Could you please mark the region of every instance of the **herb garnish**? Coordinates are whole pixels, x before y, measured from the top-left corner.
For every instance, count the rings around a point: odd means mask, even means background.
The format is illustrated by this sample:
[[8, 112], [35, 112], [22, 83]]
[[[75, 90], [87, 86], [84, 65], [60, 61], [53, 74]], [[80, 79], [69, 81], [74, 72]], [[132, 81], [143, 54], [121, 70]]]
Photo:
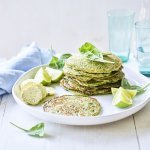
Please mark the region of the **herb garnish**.
[[29, 129], [25, 129], [21, 127], [20, 127], [17, 125], [11, 122], [10, 121], [11, 124], [20, 129], [26, 132], [27, 132], [28, 135], [39, 137], [43, 137], [44, 135], [44, 123], [40, 123], [34, 126]]
[[50, 67], [54, 69], [62, 69], [64, 66], [66, 58], [67, 59], [71, 56], [73, 56], [71, 54], [67, 53], [62, 55], [61, 54], [60, 58], [59, 58], [55, 56], [53, 56], [49, 64]]
[[[95, 46], [88, 42], [87, 42], [80, 47], [82, 48], [79, 48], [80, 53], [85, 57], [90, 60], [99, 62], [110, 63], [114, 63], [114, 62], [106, 60], [105, 61], [103, 57], [105, 54], [95, 47]], [[108, 53], [107, 54], [108, 56]]]
[[142, 87], [135, 85], [131, 85], [126, 78], [123, 78], [121, 83], [121, 87], [123, 87], [125, 89], [133, 90], [137, 90], [137, 94], [141, 94], [144, 93], [147, 87], [150, 86], [150, 84], [149, 82], [146, 86]]

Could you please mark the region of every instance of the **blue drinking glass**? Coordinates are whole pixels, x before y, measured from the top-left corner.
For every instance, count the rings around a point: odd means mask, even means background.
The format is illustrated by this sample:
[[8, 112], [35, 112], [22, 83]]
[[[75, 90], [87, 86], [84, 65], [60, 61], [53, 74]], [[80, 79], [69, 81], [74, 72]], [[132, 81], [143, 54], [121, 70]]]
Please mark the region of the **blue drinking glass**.
[[137, 53], [137, 58], [139, 66], [139, 70], [142, 74], [147, 76], [150, 77], [150, 20], [145, 20], [147, 21], [143, 21], [137, 22], [135, 24], [136, 37]]
[[111, 10], [107, 12], [108, 16], [108, 23], [109, 41], [109, 47], [110, 51], [119, 57], [123, 62], [127, 62], [129, 58], [132, 35], [134, 24], [134, 12], [129, 10]]

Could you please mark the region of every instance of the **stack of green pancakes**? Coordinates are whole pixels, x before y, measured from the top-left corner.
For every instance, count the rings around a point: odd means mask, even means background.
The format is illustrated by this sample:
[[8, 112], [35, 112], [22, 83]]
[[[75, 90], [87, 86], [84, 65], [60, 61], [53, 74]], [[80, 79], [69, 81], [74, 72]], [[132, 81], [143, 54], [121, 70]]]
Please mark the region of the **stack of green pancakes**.
[[102, 62], [92, 61], [86, 58], [81, 55], [78, 55], [72, 56], [66, 60], [65, 65], [63, 69], [65, 75], [63, 79], [62, 79], [60, 83], [64, 88], [68, 90], [72, 90], [83, 94], [89, 95], [106, 94], [111, 93], [111, 87], [120, 87], [122, 78], [124, 77], [124, 73], [122, 71], [122, 63], [120, 59], [116, 56], [110, 53], [111, 54], [105, 55], [104, 54], [104, 59], [110, 61], [114, 63], [110, 63]]

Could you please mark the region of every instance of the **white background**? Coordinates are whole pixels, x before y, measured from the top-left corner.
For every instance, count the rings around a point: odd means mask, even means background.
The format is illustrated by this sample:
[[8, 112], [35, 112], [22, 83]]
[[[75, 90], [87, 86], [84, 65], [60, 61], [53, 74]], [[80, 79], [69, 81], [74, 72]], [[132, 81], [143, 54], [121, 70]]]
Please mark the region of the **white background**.
[[40, 47], [48, 48], [52, 45], [54, 49], [58, 52], [65, 51], [76, 51], [83, 42], [88, 41], [95, 43], [99, 47], [106, 49], [108, 49], [108, 44], [107, 21], [107, 10], [115, 8], [122, 8], [131, 9], [138, 13], [141, 5], [141, 0], [0, 0], [0, 57], [5, 57], [9, 58], [15, 55], [20, 50], [22, 46], [27, 44], [32, 41], [36, 41]]

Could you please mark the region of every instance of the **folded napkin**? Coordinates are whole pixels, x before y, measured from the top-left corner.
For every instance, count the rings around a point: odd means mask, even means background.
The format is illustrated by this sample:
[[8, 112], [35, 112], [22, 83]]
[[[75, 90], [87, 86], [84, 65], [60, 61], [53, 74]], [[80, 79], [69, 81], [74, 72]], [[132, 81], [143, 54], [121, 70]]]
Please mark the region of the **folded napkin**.
[[40, 49], [35, 43], [31, 43], [31, 44], [24, 47], [23, 48], [19, 54], [15, 57], [8, 61], [3, 61], [5, 62], [0, 63], [0, 95], [6, 94], [7, 93], [11, 93], [12, 89], [12, 87], [17, 79], [25, 72], [30, 69], [34, 67], [39, 65], [46, 64], [50, 61], [54, 53], [54, 51], [50, 50]]

